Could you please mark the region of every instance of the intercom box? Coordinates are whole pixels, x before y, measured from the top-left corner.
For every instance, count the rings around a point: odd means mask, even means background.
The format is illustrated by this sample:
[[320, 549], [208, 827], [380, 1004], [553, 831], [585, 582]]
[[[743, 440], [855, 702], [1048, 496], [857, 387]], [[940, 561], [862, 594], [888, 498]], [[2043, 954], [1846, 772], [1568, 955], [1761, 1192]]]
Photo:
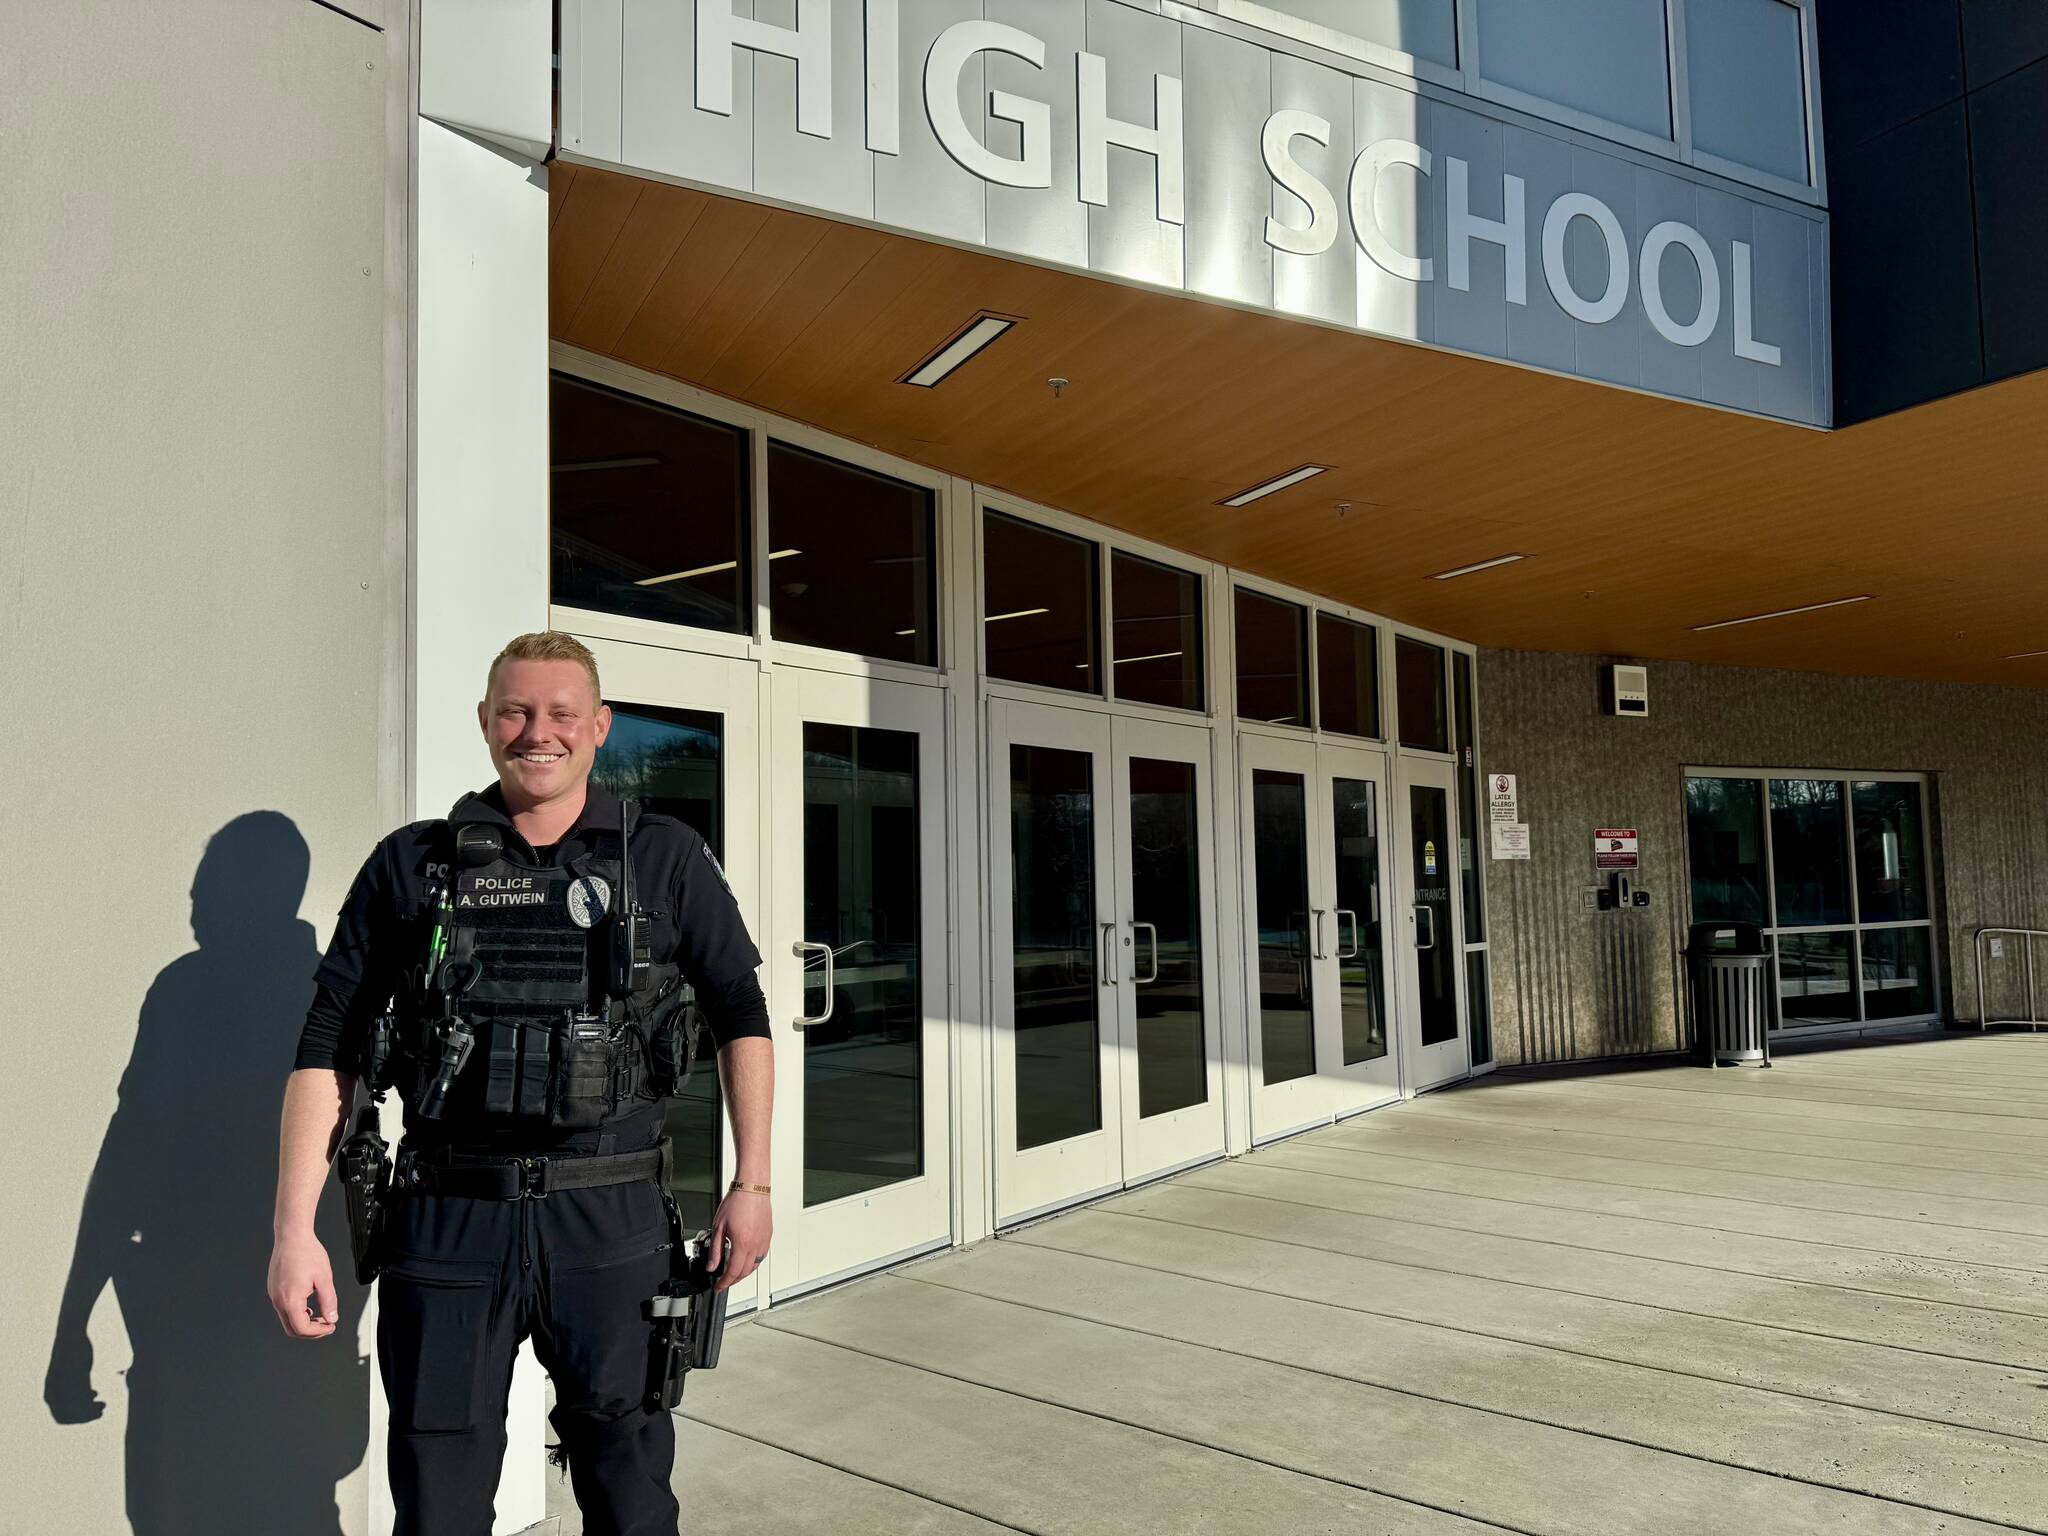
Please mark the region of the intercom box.
[[1647, 688], [1647, 669], [1644, 665], [1612, 664], [1607, 669], [1607, 708], [1609, 713], [1618, 716], [1647, 716], [1649, 712]]

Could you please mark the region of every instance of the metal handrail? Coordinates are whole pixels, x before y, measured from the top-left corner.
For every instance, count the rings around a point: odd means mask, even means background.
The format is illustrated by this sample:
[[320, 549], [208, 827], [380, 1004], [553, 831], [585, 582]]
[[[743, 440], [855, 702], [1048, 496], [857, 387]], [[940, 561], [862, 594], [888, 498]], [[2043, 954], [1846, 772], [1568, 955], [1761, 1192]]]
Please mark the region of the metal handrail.
[[[2023, 1024], [2036, 1031], [2047, 1021], [2041, 1018], [2036, 1002], [2034, 952], [2034, 939], [2048, 939], [2048, 930], [2013, 927], [1985, 927], [1977, 930], [1973, 945], [1975, 971], [1980, 1018], [1980, 1032], [1994, 1026], [2014, 1026]], [[1984, 983], [1986, 941], [1993, 936], [2018, 936], [2022, 938], [2026, 986], [2026, 1019], [1992, 1019]]]

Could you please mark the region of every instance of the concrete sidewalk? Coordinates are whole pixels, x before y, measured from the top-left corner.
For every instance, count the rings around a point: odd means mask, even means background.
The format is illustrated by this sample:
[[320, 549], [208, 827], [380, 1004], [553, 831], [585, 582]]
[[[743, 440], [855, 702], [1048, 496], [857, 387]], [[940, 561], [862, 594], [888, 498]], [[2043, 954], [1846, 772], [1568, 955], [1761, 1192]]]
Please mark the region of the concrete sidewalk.
[[2048, 1528], [2048, 1037], [1950, 1037], [1783, 1057], [1771, 1072], [1678, 1067], [1483, 1082], [1375, 1113], [786, 1307], [733, 1330], [721, 1369], [691, 1382], [679, 1470], [688, 1528], [781, 1533], [1452, 1533], [1942, 1533]]

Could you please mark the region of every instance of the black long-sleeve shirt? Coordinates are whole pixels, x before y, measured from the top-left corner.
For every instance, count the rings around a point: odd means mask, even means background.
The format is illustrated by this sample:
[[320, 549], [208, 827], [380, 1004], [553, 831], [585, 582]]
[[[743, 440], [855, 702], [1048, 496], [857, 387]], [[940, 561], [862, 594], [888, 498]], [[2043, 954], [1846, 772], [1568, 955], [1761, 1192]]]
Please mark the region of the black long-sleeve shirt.
[[[316, 994], [302, 1030], [294, 1066], [356, 1072], [369, 1023], [388, 1007], [407, 967], [417, 964], [417, 922], [446, 878], [450, 840], [441, 822], [412, 823], [380, 841], [358, 873], [337, 918], [332, 938], [316, 975]], [[700, 836], [678, 820], [649, 813], [637, 820], [632, 841], [634, 887], [643, 908], [652, 958], [658, 963], [675, 962], [691, 985], [716, 1043], [769, 1034], [766, 1003], [754, 971], [761, 961], [721, 869]], [[449, 823], [479, 822], [499, 827], [508, 850], [541, 865], [559, 866], [593, 851], [590, 833], [619, 826], [619, 801], [607, 791], [591, 783], [581, 816], [557, 844], [536, 851], [515, 831], [497, 786], [464, 797], [450, 813]]]

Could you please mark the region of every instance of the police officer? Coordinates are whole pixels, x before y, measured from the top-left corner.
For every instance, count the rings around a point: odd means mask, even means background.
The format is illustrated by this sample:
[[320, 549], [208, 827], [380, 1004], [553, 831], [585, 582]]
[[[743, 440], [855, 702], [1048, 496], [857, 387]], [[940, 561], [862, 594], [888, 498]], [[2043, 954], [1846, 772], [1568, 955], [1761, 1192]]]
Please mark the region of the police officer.
[[[498, 783], [460, 800], [446, 820], [413, 824], [383, 839], [361, 869], [339, 915], [285, 1094], [269, 1297], [288, 1335], [318, 1339], [334, 1332], [337, 1309], [330, 1259], [314, 1232], [314, 1210], [374, 1040], [396, 1045], [388, 1075], [405, 1104], [405, 1136], [382, 1238], [378, 1353], [390, 1414], [388, 1457], [398, 1536], [488, 1536], [505, 1447], [508, 1385], [518, 1344], [529, 1337], [556, 1390], [552, 1418], [590, 1536], [676, 1536], [680, 1511], [670, 1485], [675, 1440], [670, 1414], [648, 1406], [651, 1334], [645, 1304], [672, 1272], [661, 1131], [673, 1074], [660, 1068], [682, 1025], [686, 982], [712, 1035], [737, 1148], [736, 1176], [715, 1217], [711, 1260], [725, 1289], [753, 1272], [770, 1245], [769, 1160], [773, 1060], [755, 950], [715, 860], [697, 833], [669, 817], [640, 813], [630, 829], [631, 891], [622, 890], [621, 802], [588, 779], [611, 724], [591, 652], [567, 634], [547, 632], [518, 637], [493, 661], [478, 716]], [[645, 915], [630, 977], [605, 976], [607, 923], [635, 899]]]

